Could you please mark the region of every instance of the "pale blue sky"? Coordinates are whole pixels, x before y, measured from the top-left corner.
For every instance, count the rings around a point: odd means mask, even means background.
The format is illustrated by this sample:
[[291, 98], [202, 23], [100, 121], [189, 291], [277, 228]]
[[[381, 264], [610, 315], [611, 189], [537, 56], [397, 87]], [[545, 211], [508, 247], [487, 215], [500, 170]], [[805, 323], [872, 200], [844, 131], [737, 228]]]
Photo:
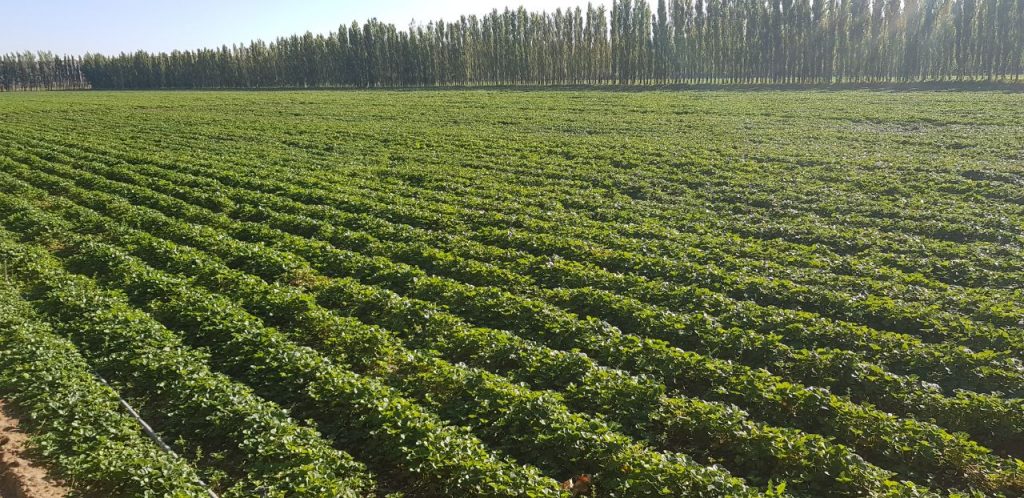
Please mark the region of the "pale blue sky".
[[[6, 3], [2, 9], [3, 27], [0, 31], [0, 53], [29, 50], [47, 50], [62, 54], [82, 54], [86, 52], [113, 54], [138, 50], [165, 51], [217, 46], [245, 42], [259, 38], [269, 41], [277, 37], [308, 31], [323, 33], [336, 30], [340, 25], [375, 17], [403, 28], [413, 20], [424, 23], [441, 18], [452, 20], [463, 14], [483, 14], [494, 8], [525, 6], [531, 10], [549, 10], [587, 4], [587, 0], [453, 0], [449, 1], [403, 0], [304, 0], [282, 1], [254, 0], [14, 0]], [[606, 3], [602, 0], [592, 0], [595, 5]]]

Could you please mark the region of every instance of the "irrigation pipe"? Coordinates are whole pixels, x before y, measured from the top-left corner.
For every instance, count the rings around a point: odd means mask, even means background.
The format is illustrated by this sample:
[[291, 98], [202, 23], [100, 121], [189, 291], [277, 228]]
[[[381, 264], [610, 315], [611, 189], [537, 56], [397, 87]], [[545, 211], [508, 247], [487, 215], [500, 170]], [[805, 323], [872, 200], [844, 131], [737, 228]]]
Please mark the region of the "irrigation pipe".
[[[177, 458], [182, 458], [170, 448], [138, 413], [135, 409], [126, 402], [120, 395], [102, 376], [95, 372], [91, 373], [104, 385], [113, 391], [118, 399], [122, 407], [126, 409], [129, 413], [142, 428], [144, 433], [153, 441], [154, 441], [161, 450]], [[217, 494], [209, 488], [209, 487], [202, 479], [197, 477], [197, 483], [204, 487], [211, 498], [219, 498]]]

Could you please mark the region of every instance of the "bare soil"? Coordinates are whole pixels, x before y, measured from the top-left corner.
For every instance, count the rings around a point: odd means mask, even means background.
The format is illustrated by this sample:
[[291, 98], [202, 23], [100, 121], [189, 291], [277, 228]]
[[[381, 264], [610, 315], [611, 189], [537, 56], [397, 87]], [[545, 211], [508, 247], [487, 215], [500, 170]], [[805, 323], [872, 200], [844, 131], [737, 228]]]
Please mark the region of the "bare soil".
[[0, 498], [59, 498], [67, 495], [69, 490], [47, 476], [47, 473], [43, 467], [31, 461], [26, 454], [28, 436], [19, 429], [19, 421], [11, 413], [10, 409], [0, 399]]

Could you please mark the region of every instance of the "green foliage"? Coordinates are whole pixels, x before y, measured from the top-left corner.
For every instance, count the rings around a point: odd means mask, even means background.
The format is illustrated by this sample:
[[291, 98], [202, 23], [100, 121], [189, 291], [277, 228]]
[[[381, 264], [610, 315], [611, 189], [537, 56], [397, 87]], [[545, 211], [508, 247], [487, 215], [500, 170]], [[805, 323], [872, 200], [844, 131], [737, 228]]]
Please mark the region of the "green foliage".
[[47, 52], [0, 55], [0, 90], [92, 88], [97, 89], [215, 88], [406, 87], [465, 85], [568, 85], [591, 84], [649, 85], [677, 83], [748, 84], [899, 83], [934, 81], [1018, 81], [1024, 70], [1024, 7], [1012, 8], [1013, 0], [915, 0], [816, 0], [760, 2], [687, 0], [657, 1], [656, 16], [647, 0], [612, 0], [607, 8], [601, 5], [528, 13], [523, 7], [410, 26], [406, 31], [373, 18], [362, 25], [354, 22], [326, 35], [309, 33], [238, 45], [160, 53], [137, 52], [112, 56], [97, 54], [59, 57]]
[[[129, 398], [219, 491], [246, 493], [262, 487], [281, 494], [365, 494], [558, 495], [557, 482], [588, 473], [600, 495], [832, 495], [1024, 494], [1021, 341], [1024, 296], [1013, 286], [1022, 272], [1019, 198], [1011, 150], [999, 145], [1015, 133], [1008, 108], [1018, 95], [976, 94], [981, 103], [959, 108], [954, 97], [928, 94], [775, 94], [806, 126], [763, 111], [757, 94], [423, 93], [167, 95], [179, 108], [157, 107], [152, 95], [11, 97], [0, 127], [0, 211], [5, 262], [29, 308]], [[835, 119], [878, 127], [934, 126], [919, 143], [869, 130], [863, 143], [826, 127]], [[967, 157], [990, 162], [987, 171], [960, 171], [953, 165]], [[427, 108], [457, 106], [460, 123]], [[351, 114], [351, 107], [373, 103], [375, 116]], [[84, 454], [58, 447], [54, 462]], [[879, 140], [895, 165], [880, 165]], [[117, 476], [99, 474], [99, 485], [115, 485]], [[913, 99], [916, 108], [892, 107], [898, 99]], [[889, 102], [864, 106], [865, 95]], [[957, 131], [984, 126], [985, 134]]]
[[54, 334], [49, 325], [39, 320], [31, 306], [21, 298], [8, 280], [0, 283], [0, 387], [0, 395], [19, 412], [23, 426], [32, 436], [31, 441], [45, 461], [54, 467], [58, 476], [74, 483], [77, 491], [95, 496], [206, 496], [206, 490], [199, 485], [196, 473], [185, 461], [162, 452], [149, 440], [145, 438], [136, 422], [120, 407], [116, 394], [93, 376], [88, 365], [71, 342]]

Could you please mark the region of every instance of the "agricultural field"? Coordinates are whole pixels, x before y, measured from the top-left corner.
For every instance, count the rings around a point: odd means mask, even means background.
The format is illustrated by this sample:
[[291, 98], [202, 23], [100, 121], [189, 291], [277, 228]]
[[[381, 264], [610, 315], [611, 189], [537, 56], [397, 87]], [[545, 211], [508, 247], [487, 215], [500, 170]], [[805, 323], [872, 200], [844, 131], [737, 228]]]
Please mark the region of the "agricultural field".
[[[1024, 93], [929, 91], [800, 91], [423, 90], [412, 91], [0, 93], [0, 399], [19, 417], [38, 460], [72, 490], [90, 496], [600, 496], [1024, 496]], [[175, 452], [163, 452], [120, 404], [120, 396]]]

